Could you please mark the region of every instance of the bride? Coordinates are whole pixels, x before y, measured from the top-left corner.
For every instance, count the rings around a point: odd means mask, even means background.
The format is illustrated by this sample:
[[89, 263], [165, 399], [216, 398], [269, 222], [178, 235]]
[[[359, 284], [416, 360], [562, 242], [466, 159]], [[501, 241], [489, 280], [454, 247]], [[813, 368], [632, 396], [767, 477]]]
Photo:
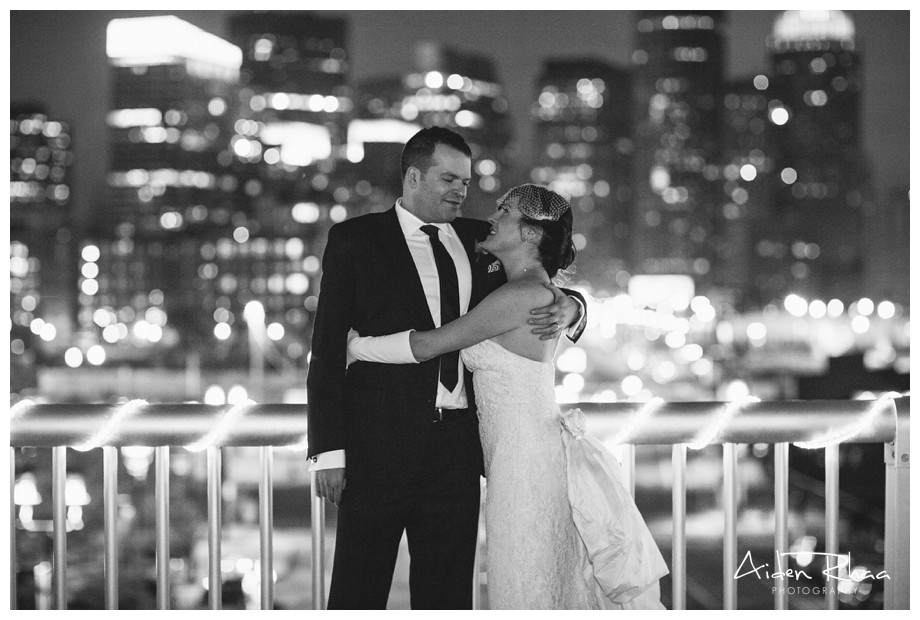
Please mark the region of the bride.
[[636, 609], [661, 608], [658, 581], [668, 570], [626, 487], [617, 461], [595, 438], [585, 435], [583, 416], [578, 409], [561, 414], [555, 398], [553, 361], [557, 339], [542, 340], [531, 332], [529, 309], [550, 303], [552, 294], [544, 285], [574, 261], [571, 207], [561, 195], [541, 186], [527, 184], [512, 189], [499, 200], [490, 233], [480, 247], [500, 260], [509, 280], [462, 317], [437, 329], [350, 340], [349, 351], [353, 359], [374, 359], [375, 347], [403, 346], [402, 364], [420, 362], [460, 349], [463, 362], [472, 372], [487, 483], [485, 508], [489, 602], [492, 609]]

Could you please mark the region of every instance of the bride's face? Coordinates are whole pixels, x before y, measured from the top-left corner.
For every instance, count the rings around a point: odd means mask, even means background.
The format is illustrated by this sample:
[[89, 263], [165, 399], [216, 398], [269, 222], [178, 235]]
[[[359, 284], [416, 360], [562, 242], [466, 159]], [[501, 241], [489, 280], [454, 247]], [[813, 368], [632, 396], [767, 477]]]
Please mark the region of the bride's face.
[[519, 248], [523, 242], [521, 219], [521, 214], [514, 200], [506, 200], [498, 205], [497, 210], [488, 220], [492, 226], [490, 233], [482, 243], [481, 248], [496, 256], [513, 249]]

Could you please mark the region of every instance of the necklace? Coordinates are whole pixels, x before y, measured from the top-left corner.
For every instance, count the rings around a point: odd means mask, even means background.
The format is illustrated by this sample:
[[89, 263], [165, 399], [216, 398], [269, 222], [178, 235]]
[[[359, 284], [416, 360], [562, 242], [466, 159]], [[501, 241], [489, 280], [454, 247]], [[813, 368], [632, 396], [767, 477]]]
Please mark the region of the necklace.
[[522, 277], [524, 276], [528, 276], [533, 273], [538, 279], [543, 277], [537, 272], [542, 271], [540, 266], [532, 266], [523, 268], [522, 268], [520, 272]]

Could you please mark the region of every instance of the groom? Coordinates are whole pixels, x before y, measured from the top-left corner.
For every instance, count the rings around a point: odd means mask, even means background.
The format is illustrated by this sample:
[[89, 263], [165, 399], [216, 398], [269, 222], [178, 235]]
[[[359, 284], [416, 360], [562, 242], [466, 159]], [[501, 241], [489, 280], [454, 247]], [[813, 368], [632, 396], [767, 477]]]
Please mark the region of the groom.
[[[483, 464], [471, 378], [455, 353], [414, 365], [357, 362], [346, 368], [346, 339], [351, 328], [363, 336], [384, 335], [409, 329], [430, 330], [464, 313], [505, 281], [503, 271], [490, 260], [477, 260], [476, 243], [489, 233], [489, 223], [458, 217], [471, 179], [471, 150], [461, 136], [447, 129], [436, 127], [421, 130], [407, 142], [402, 155], [403, 195], [390, 210], [351, 219], [331, 227], [323, 260], [323, 274], [314, 330], [308, 380], [308, 443], [318, 494], [339, 506], [329, 608], [385, 609], [402, 533], [406, 532], [410, 556], [410, 593], [412, 609], [470, 609], [478, 524], [480, 481]], [[578, 304], [557, 292], [555, 303], [534, 311], [535, 333], [550, 334], [579, 316]], [[576, 338], [584, 327], [584, 317], [576, 324]]]

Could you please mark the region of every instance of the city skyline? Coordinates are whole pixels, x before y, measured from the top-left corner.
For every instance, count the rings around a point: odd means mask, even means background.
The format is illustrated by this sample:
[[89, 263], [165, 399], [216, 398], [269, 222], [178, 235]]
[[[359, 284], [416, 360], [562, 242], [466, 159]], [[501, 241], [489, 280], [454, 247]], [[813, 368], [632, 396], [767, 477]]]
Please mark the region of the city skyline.
[[[578, 261], [556, 281], [583, 294], [584, 330], [577, 340], [561, 337], [548, 368], [558, 409], [585, 410], [584, 431], [607, 445], [620, 444], [629, 488], [672, 572], [660, 594], [670, 609], [728, 609], [907, 608], [908, 455], [899, 455], [910, 407], [910, 321], [909, 11], [728, 11], [671, 8], [634, 11], [11, 11], [10, 312], [9, 316], [11, 609], [322, 609], [337, 513], [322, 502], [304, 460], [306, 412], [321, 405], [314, 391], [331, 291], [365, 301], [335, 317], [367, 335], [428, 324], [397, 229], [371, 231], [355, 249], [343, 279], [338, 241], [356, 226], [383, 221], [402, 189], [399, 152], [420, 127], [447, 126], [467, 140], [472, 173], [463, 216], [485, 218], [508, 187], [530, 180], [565, 195], [574, 224], [569, 236]], [[860, 561], [831, 585], [815, 561], [796, 573], [815, 588], [773, 588], [755, 578], [725, 583], [743, 552], [767, 558], [786, 549], [800, 553], [842, 550]], [[402, 541], [388, 609], [410, 607], [408, 547]], [[495, 583], [483, 564], [475, 572], [476, 608], [496, 608]], [[469, 260], [455, 255], [456, 267], [501, 276], [464, 238]], [[394, 299], [416, 295], [422, 315], [393, 307]], [[367, 366], [351, 366], [346, 385], [367, 380]], [[489, 545], [481, 524], [477, 555]], [[774, 42], [763, 42], [779, 15]]]
[[[533, 156], [533, 127], [529, 112], [534, 97], [535, 81], [545, 58], [594, 57], [626, 67], [633, 46], [632, 11], [470, 11], [461, 13], [429, 11], [319, 11], [323, 14], [345, 17], [349, 25], [349, 56], [353, 81], [404, 73], [414, 65], [412, 44], [430, 39], [493, 57], [509, 101], [515, 143], [522, 160]], [[105, 64], [105, 25], [113, 18], [171, 13], [167, 11], [130, 11], [30, 12], [11, 12], [11, 102], [34, 101], [44, 105], [50, 114], [71, 122], [75, 134], [74, 210], [81, 220], [100, 198], [107, 163], [104, 120], [110, 80]], [[880, 197], [891, 187], [908, 185], [909, 177], [908, 111], [909, 64], [888, 61], [908, 52], [909, 26], [898, 11], [851, 11], [863, 59], [865, 83], [862, 117], [865, 148], [872, 166], [871, 173]], [[736, 78], [768, 71], [765, 40], [781, 11], [733, 11], [728, 13], [726, 76]], [[178, 11], [182, 18], [223, 38], [229, 38], [229, 11]], [[533, 35], [552, 31], [552, 42]]]

